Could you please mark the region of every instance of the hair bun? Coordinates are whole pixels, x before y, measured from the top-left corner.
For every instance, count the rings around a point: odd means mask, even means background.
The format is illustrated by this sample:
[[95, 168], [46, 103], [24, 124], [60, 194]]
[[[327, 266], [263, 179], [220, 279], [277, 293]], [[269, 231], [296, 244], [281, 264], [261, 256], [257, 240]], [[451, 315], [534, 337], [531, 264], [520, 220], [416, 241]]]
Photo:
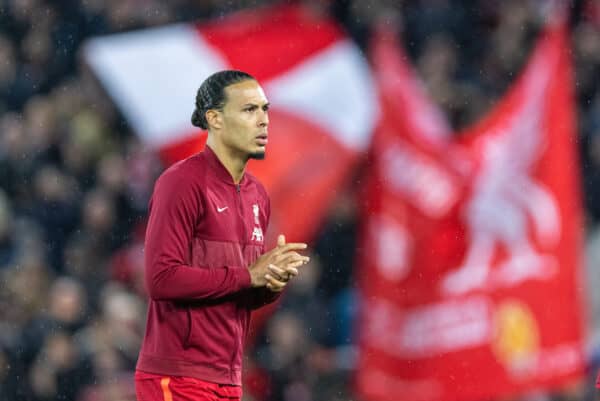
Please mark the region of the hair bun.
[[197, 109], [193, 112], [191, 119], [192, 124], [195, 126], [202, 128], [202, 122]]

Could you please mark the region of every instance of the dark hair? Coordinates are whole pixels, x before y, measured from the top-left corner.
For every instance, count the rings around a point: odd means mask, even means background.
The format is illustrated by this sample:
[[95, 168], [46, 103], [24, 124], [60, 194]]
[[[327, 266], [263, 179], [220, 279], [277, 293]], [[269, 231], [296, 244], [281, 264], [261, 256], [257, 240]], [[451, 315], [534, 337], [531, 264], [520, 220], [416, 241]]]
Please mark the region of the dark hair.
[[224, 90], [227, 86], [247, 80], [256, 80], [249, 73], [236, 70], [224, 70], [213, 74], [206, 78], [199, 88], [197, 92], [195, 104], [196, 108], [193, 113], [191, 119], [192, 124], [203, 129], [207, 129], [208, 125], [205, 114], [208, 110], [213, 109], [222, 110], [226, 100], [225, 92]]

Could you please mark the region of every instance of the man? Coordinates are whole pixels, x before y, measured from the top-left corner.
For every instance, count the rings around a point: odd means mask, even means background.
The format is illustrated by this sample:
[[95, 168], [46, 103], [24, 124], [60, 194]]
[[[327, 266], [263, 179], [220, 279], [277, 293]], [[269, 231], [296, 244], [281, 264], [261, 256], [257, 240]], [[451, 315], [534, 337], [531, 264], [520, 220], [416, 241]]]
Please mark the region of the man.
[[171, 166], [157, 180], [151, 201], [145, 245], [145, 275], [150, 298], [145, 336], [136, 369], [136, 392], [139, 401], [216, 400], [240, 400], [243, 341], [249, 328], [251, 311], [275, 300], [290, 279], [298, 274], [297, 268], [309, 260], [295, 251], [307, 248], [303, 243], [287, 243], [281, 234], [275, 248], [265, 253], [264, 238], [270, 215], [269, 199], [262, 185], [245, 170], [248, 159], [264, 159], [268, 138], [268, 102], [262, 88], [251, 75], [238, 71], [221, 71], [207, 78], [199, 88], [191, 123], [209, 131], [205, 151]]

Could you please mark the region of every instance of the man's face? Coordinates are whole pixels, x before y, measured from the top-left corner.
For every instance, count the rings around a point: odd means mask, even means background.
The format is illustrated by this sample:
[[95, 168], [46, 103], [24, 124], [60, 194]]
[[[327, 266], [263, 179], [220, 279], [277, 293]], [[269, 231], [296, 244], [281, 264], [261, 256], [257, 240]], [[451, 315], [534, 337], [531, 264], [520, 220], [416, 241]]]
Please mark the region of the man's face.
[[260, 85], [255, 80], [245, 80], [225, 88], [226, 102], [222, 110], [223, 122], [223, 128], [221, 132], [221, 141], [230, 148], [241, 153], [244, 157], [260, 159], [264, 158], [267, 143], [268, 127], [269, 122], [268, 115], [269, 103]]

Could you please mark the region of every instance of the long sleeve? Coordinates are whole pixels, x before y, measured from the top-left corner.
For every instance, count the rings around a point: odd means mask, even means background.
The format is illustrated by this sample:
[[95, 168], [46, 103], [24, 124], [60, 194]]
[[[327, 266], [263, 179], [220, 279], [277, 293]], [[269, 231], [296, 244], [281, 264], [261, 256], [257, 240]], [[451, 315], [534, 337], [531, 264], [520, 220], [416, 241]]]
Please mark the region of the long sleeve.
[[205, 268], [187, 265], [195, 223], [202, 217], [202, 204], [191, 179], [185, 176], [185, 171], [174, 169], [166, 172], [158, 179], [150, 204], [149, 219], [145, 242], [145, 280], [150, 297], [155, 300], [194, 299], [206, 299], [217, 298], [251, 287], [250, 273], [245, 266], [229, 266], [217, 268]]

